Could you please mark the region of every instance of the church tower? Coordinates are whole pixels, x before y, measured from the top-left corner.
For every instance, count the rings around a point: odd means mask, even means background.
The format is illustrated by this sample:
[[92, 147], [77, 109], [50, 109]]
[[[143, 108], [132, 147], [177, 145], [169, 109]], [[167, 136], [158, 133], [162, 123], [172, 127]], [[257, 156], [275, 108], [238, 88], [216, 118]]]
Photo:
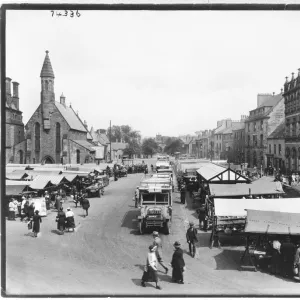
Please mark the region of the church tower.
[[46, 55], [44, 61], [40, 76], [41, 78], [41, 108], [42, 112], [43, 128], [45, 130], [50, 130], [51, 113], [53, 112], [54, 102], [55, 102], [54, 85], [54, 73], [51, 64], [50, 60], [49, 55], [48, 56], [49, 51], [46, 51]]

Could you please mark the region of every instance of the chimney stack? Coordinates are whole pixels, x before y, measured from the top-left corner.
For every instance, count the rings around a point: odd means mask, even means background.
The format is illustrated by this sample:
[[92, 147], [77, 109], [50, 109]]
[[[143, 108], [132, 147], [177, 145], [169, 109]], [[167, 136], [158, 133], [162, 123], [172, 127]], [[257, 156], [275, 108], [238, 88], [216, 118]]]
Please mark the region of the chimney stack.
[[11, 96], [11, 78], [6, 77], [6, 94], [10, 96]]
[[291, 73], [292, 75], [291, 81], [292, 80], [294, 79], [294, 73]]
[[13, 97], [15, 98], [19, 98], [19, 88], [18, 90], [19, 83], [17, 82], [12, 82], [13, 86]]
[[65, 108], [66, 106], [65, 97], [62, 92], [62, 95], [60, 97], [60, 104], [62, 104]]
[[284, 77], [286, 78], [286, 83], [288, 83], [288, 77]]
[[84, 125], [87, 130], [88, 126], [86, 120], [84, 120]]
[[283, 88], [281, 88], [281, 95], [283, 92]]

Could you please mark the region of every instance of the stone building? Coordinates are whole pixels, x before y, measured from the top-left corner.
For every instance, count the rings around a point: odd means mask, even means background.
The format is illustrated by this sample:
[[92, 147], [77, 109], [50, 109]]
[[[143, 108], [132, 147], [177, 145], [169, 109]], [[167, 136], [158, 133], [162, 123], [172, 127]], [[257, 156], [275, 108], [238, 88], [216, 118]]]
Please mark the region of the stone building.
[[285, 147], [286, 167], [288, 171], [300, 171], [300, 69], [298, 69], [298, 76], [295, 78], [293, 73], [290, 81], [288, 81], [288, 77], [286, 77], [286, 81], [284, 85], [284, 95], [283, 93], [285, 108]]
[[239, 125], [238, 125], [232, 130], [233, 134], [233, 160], [236, 164], [240, 164], [245, 162], [245, 122], [243, 122]]
[[266, 155], [267, 161], [267, 166], [272, 166], [277, 169], [276, 170], [280, 169], [283, 173], [284, 172], [286, 171], [285, 164], [285, 124], [284, 119], [277, 128], [271, 133], [267, 139], [268, 144], [267, 147]]
[[6, 143], [5, 152], [6, 163], [17, 163], [21, 164], [25, 163], [25, 155], [26, 147], [24, 127], [23, 120], [22, 112], [19, 108], [19, 82], [12, 82], [13, 88], [13, 93], [11, 93], [11, 78], [6, 78], [6, 90], [5, 113], [5, 120], [6, 134], [5, 139]]
[[26, 160], [27, 163], [57, 163], [80, 164], [88, 162], [94, 162], [95, 151], [91, 142], [93, 139], [88, 131], [86, 123], [84, 124], [72, 107], [67, 105], [65, 96], [61, 94], [60, 102], [55, 101], [54, 84], [54, 74], [47, 50], [40, 75], [41, 79], [41, 102], [29, 120], [26, 125], [26, 139], [27, 143]]
[[211, 143], [212, 131], [210, 130], [205, 130], [201, 131], [196, 131], [197, 137], [195, 140], [196, 144], [196, 157], [199, 158], [203, 158], [210, 159], [211, 157]]
[[257, 99], [257, 108], [250, 111], [249, 116], [245, 121], [245, 143], [246, 161], [251, 168], [255, 166], [260, 169], [263, 169], [267, 167], [266, 155], [267, 151], [267, 139], [272, 132], [277, 128], [284, 118], [284, 99], [281, 93], [277, 95], [273, 94], [258, 94]]
[[104, 129], [99, 129], [95, 131], [93, 127], [91, 127], [90, 133], [93, 139], [92, 141], [95, 146], [96, 147], [92, 147], [96, 150], [95, 157], [95, 159], [96, 163], [100, 163], [102, 161], [107, 161], [107, 157], [108, 149], [110, 142], [106, 134], [106, 130]]

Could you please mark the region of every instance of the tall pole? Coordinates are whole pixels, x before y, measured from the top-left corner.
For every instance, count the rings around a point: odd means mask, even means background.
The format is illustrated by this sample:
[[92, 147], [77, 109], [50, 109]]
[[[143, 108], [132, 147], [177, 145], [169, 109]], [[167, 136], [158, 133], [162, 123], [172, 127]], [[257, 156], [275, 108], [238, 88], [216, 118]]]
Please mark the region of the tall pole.
[[111, 150], [112, 152], [111, 147], [111, 119], [110, 121], [110, 161], [112, 161], [112, 153]]

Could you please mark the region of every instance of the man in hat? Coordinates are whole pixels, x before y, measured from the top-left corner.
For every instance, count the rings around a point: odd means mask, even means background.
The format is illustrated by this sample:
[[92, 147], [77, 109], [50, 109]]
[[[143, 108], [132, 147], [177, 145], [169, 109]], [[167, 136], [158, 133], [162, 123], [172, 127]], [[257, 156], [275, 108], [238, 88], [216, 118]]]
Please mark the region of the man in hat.
[[176, 241], [174, 244], [175, 251], [174, 252], [172, 258], [171, 265], [173, 269], [172, 274], [172, 281], [182, 284], [184, 284], [184, 276], [185, 266], [185, 262], [183, 258], [183, 249], [182, 251], [181, 246], [180, 242]]
[[153, 234], [154, 242], [153, 240], [153, 245], [156, 246], [156, 253], [157, 259], [159, 263], [165, 270], [166, 274], [168, 273], [168, 268], [164, 265], [162, 255], [162, 242], [157, 231], [154, 231]]
[[298, 273], [297, 276], [295, 276], [293, 277], [299, 281], [300, 279], [300, 240], [298, 240], [296, 244], [296, 249], [297, 247], [296, 252], [294, 258], [294, 269], [297, 269]]
[[25, 207], [26, 200], [25, 196], [22, 196], [21, 211], [21, 221], [23, 221], [23, 220], [26, 215], [24, 209], [24, 205]]
[[138, 206], [139, 198], [139, 186], [137, 186], [135, 192], [135, 208], [139, 207]]
[[82, 201], [82, 206], [83, 210], [87, 211], [86, 212], [86, 216], [88, 216], [88, 209], [90, 208], [90, 204], [88, 199], [84, 197]]
[[49, 191], [45, 191], [45, 195], [46, 209], [49, 210], [50, 210], [50, 196], [48, 192]]
[[194, 223], [192, 222], [190, 222], [189, 225], [189, 229], [187, 231], [186, 236], [187, 242], [189, 245], [189, 251], [192, 257], [196, 256], [195, 255], [196, 250], [195, 243], [198, 242], [197, 235], [197, 231], [194, 227]]

